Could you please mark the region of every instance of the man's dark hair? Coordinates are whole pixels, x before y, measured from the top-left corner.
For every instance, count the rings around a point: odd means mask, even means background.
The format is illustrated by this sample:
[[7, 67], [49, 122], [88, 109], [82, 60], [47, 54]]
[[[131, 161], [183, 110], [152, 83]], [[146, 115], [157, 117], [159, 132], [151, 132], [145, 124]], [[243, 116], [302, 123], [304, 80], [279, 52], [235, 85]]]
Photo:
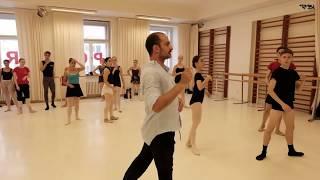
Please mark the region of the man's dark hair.
[[19, 62], [21, 62], [21, 61], [26, 59], [22, 58], [19, 58]]
[[2, 62], [5, 63], [10, 63], [10, 61], [6, 59]]
[[282, 46], [281, 46], [277, 48], [276, 52], [279, 53], [279, 51], [287, 48], [288, 47]]
[[152, 55], [153, 51], [153, 46], [156, 45], [160, 45], [160, 41], [161, 41], [159, 36], [162, 35], [166, 35], [163, 33], [159, 32], [155, 32], [151, 34], [147, 37], [145, 44], [145, 46], [150, 56]]
[[47, 55], [51, 55], [51, 52], [49, 51], [45, 51], [44, 54]]

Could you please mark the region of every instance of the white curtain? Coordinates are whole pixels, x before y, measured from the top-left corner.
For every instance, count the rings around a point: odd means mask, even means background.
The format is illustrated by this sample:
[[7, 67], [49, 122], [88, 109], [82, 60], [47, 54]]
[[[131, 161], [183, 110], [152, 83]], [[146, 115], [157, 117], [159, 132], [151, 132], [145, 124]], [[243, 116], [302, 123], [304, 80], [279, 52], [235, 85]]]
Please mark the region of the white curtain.
[[27, 66], [31, 69], [30, 80], [31, 100], [38, 101], [43, 99], [42, 90], [42, 78], [41, 73], [39, 69], [40, 62], [42, 57], [42, 54], [41, 23], [40, 17], [36, 16], [36, 11], [30, 10], [16, 10], [16, 20], [18, 37], [20, 57], [25, 58]]
[[[55, 57], [54, 55], [55, 61], [55, 76], [63, 76], [64, 68], [68, 66], [68, 58], [75, 58], [84, 65], [84, 54], [83, 47], [84, 43], [83, 36], [83, 17], [79, 14], [67, 13], [53, 12], [53, 23], [54, 51]], [[83, 91], [86, 96], [85, 78], [81, 78], [80, 83]], [[64, 92], [60, 92], [62, 91], [57, 81], [57, 96], [63, 96]]]
[[198, 55], [198, 44], [199, 36], [198, 38], [199, 32], [198, 26], [199, 25], [196, 24], [192, 25], [191, 29], [190, 38], [190, 67], [191, 65], [192, 60], [191, 59], [196, 55]]
[[117, 37], [118, 43], [117, 54], [112, 54], [118, 57], [118, 60], [120, 64], [125, 72], [132, 64], [132, 60], [136, 59], [138, 60], [140, 65], [143, 65], [148, 60], [148, 56], [147, 52], [145, 48], [145, 41], [149, 33], [149, 23], [148, 21], [132, 19], [124, 18], [119, 18], [118, 20], [118, 24], [117, 31], [118, 39]]
[[179, 24], [178, 27], [178, 53], [179, 57], [181, 54], [184, 58], [184, 61], [185, 65], [189, 67], [190, 65], [190, 37], [191, 25], [189, 24]]
[[[24, 57], [28, 66], [31, 70], [31, 99], [34, 101], [43, 101], [43, 95], [42, 74], [39, 69], [40, 63], [43, 58], [43, 51], [52, 51], [52, 59], [55, 63], [55, 76], [62, 76], [64, 69], [68, 64], [68, 58], [72, 57], [77, 59], [84, 64], [83, 51], [83, 19], [81, 15], [69, 13], [49, 13], [46, 17], [41, 18], [36, 15], [36, 11], [32, 10], [16, 10], [16, 20], [18, 36], [19, 48], [20, 57]], [[56, 90], [57, 98], [63, 97], [63, 93], [60, 92], [59, 78], [56, 78]], [[85, 87], [84, 80], [82, 80], [82, 88], [85, 94]]]

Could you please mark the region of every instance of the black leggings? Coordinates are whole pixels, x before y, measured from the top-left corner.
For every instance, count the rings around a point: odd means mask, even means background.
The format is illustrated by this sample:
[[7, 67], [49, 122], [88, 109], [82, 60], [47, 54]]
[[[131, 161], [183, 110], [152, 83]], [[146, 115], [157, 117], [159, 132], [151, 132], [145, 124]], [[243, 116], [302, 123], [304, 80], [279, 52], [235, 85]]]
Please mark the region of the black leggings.
[[173, 132], [169, 132], [158, 135], [154, 138], [149, 147], [145, 142], [140, 153], [132, 163], [126, 172], [124, 176], [123, 180], [137, 180], [146, 170], [154, 158], [156, 167], [158, 172], [158, 176], [159, 180], [172, 180], [173, 162], [174, 145], [175, 143], [174, 139], [175, 133]]

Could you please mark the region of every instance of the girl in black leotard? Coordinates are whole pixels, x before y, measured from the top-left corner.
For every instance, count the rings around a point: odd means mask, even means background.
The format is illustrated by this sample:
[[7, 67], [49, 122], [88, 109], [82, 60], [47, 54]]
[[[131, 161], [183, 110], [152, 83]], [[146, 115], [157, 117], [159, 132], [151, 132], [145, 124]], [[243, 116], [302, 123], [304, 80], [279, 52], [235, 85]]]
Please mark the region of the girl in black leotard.
[[192, 126], [190, 131], [188, 140], [186, 145], [191, 148], [193, 154], [197, 155], [201, 155], [196, 145], [196, 130], [200, 123], [202, 114], [202, 103], [204, 98], [205, 90], [205, 86], [206, 86], [208, 82], [212, 80], [211, 76], [209, 75], [205, 78], [204, 79], [200, 72], [204, 65], [204, 62], [202, 58], [198, 56], [194, 56], [192, 63], [193, 67], [196, 69], [196, 73], [194, 77], [194, 84], [193, 93], [190, 101], [190, 105], [192, 110]]
[[[173, 75], [175, 79], [174, 79], [176, 84], [180, 82], [181, 78], [182, 71], [183, 73], [185, 69], [185, 67], [183, 63], [183, 56], [180, 55], [178, 58], [178, 62], [174, 67], [172, 73], [172, 77]], [[185, 91], [183, 91], [181, 95], [183, 102], [185, 102]]]
[[133, 62], [133, 66], [128, 69], [128, 74], [131, 75], [131, 82], [134, 94], [135, 95], [137, 96], [138, 94], [140, 83], [140, 78], [141, 70], [138, 64], [138, 60], [134, 60]]
[[[98, 82], [100, 90], [100, 93], [102, 89], [104, 84], [103, 78], [103, 74], [105, 67], [106, 69], [106, 65], [107, 64], [103, 63], [102, 64], [98, 66], [93, 70], [93, 74], [96, 76], [98, 76]], [[104, 98], [102, 94], [102, 96], [102, 101]], [[95, 72], [98, 71], [99, 71], [99, 73]]]
[[122, 112], [120, 108], [120, 100], [121, 90], [122, 88], [125, 89], [125, 87], [122, 68], [117, 64], [117, 57], [113, 56], [115, 57], [112, 57], [112, 67], [114, 67], [113, 72], [112, 70], [114, 85], [114, 105], [116, 111], [117, 109], [120, 113]]

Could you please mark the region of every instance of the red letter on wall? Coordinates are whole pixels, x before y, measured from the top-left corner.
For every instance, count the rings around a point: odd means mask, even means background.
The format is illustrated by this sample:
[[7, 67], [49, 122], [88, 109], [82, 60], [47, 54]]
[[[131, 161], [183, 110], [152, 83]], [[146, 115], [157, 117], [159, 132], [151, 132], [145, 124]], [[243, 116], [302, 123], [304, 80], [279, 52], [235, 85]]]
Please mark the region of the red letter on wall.
[[10, 62], [11, 63], [14, 59], [15, 64], [19, 64], [18, 56], [18, 52], [16, 51], [8, 51], [6, 55], [7, 55], [7, 57]]
[[101, 64], [102, 62], [102, 53], [95, 53], [94, 55], [94, 59], [100, 61]]

